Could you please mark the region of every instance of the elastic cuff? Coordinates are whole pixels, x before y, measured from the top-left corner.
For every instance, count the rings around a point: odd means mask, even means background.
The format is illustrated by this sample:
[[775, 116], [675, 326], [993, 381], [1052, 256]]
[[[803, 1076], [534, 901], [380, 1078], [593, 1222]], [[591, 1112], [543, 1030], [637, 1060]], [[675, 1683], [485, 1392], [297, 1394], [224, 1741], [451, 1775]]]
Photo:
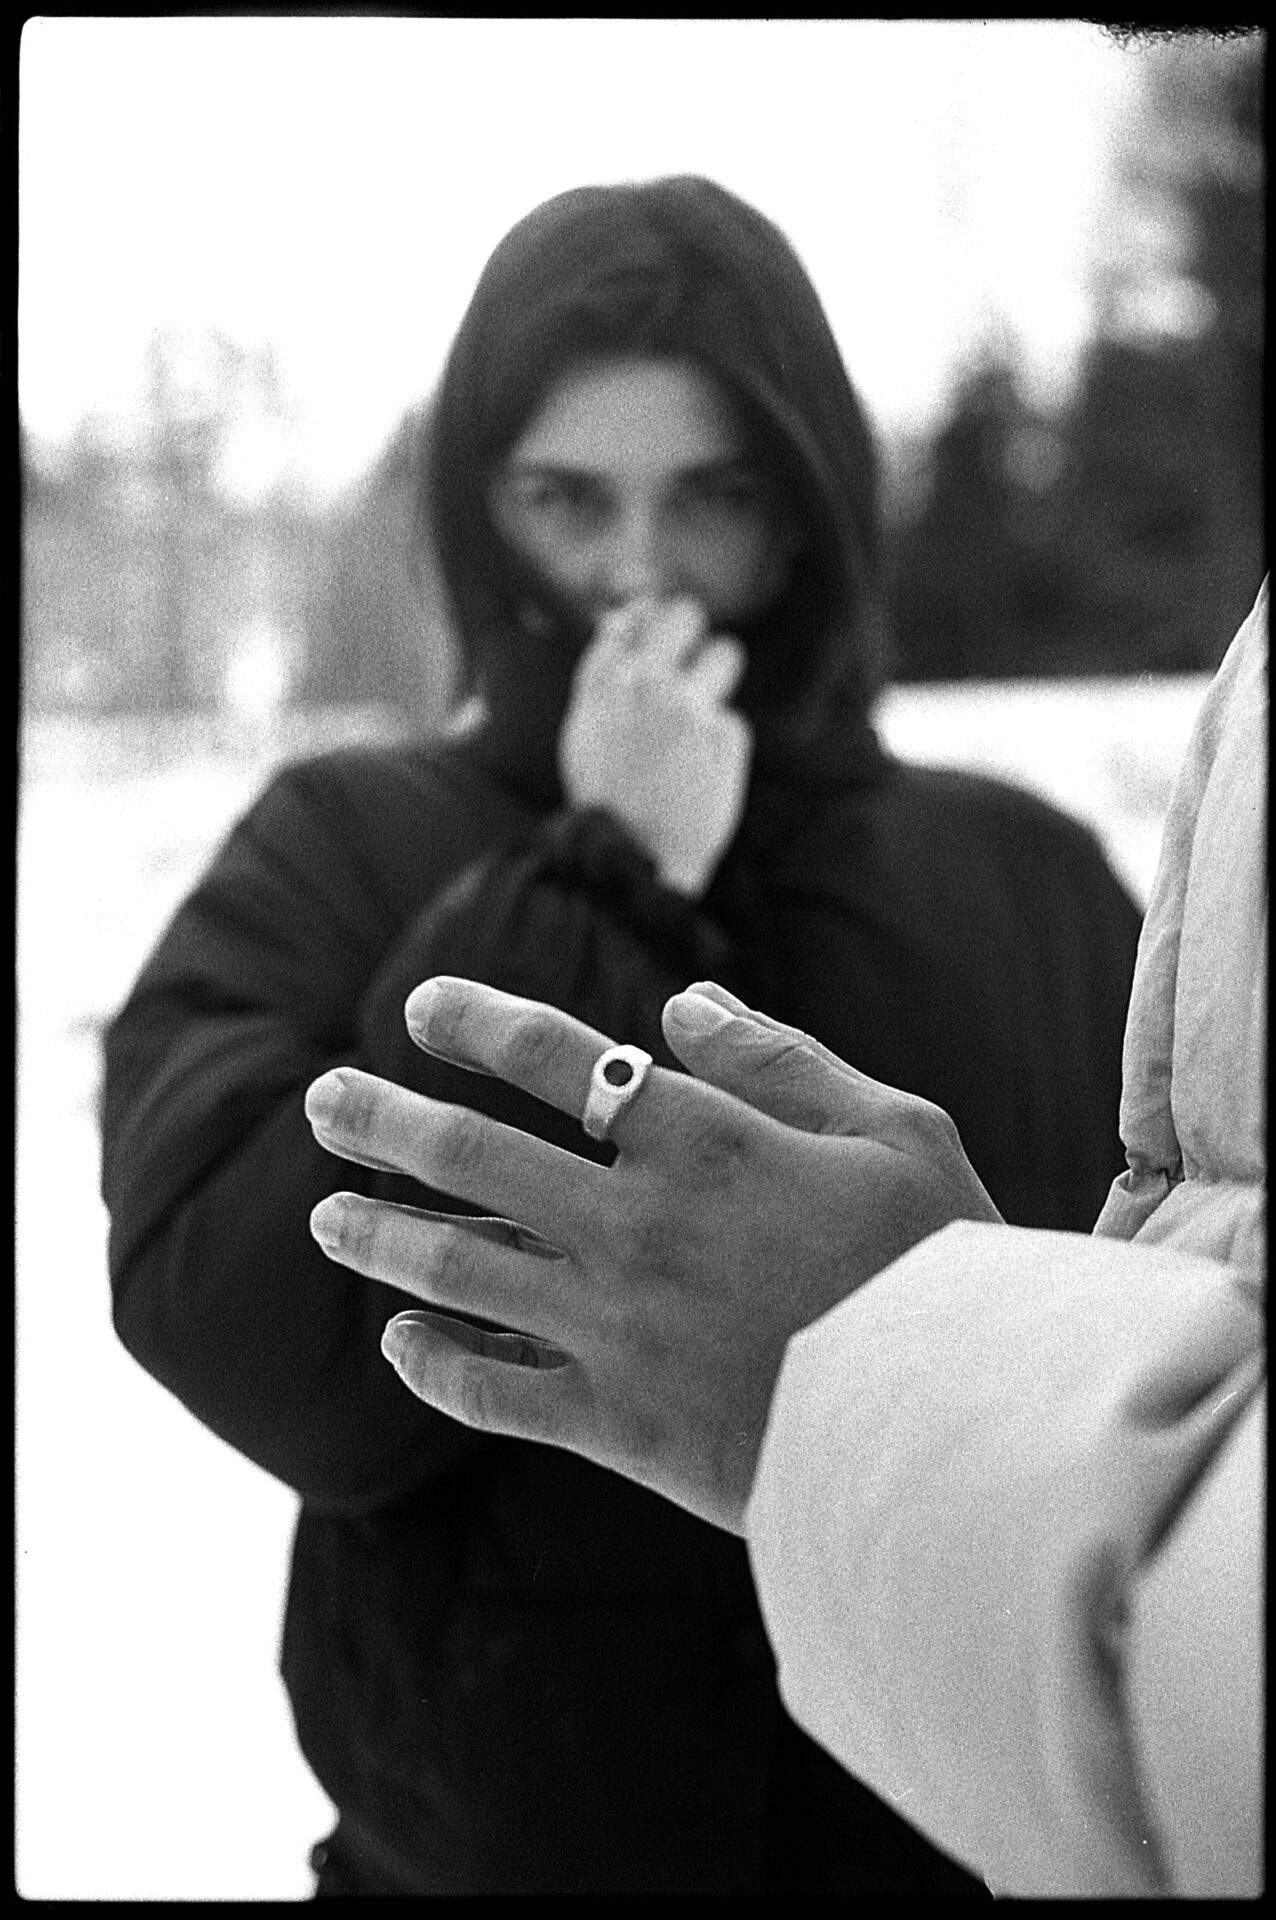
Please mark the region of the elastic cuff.
[[538, 835], [545, 876], [583, 889], [625, 923], [655, 938], [697, 974], [715, 976], [729, 964], [730, 942], [690, 897], [660, 883], [655, 862], [618, 817], [604, 808], [566, 808], [550, 816]]

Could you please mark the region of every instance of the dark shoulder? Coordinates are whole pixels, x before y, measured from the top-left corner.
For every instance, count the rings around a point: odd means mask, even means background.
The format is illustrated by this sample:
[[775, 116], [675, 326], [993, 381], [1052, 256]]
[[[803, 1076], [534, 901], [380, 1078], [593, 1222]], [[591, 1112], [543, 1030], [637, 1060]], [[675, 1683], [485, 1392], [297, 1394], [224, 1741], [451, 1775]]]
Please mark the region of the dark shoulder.
[[434, 740], [341, 746], [286, 763], [276, 770], [258, 802], [258, 812], [303, 821], [341, 839], [370, 837], [379, 845], [388, 834], [420, 833], [458, 835], [465, 841], [481, 842], [514, 830], [522, 819], [517, 804], [450, 744]]
[[451, 797], [461, 798], [466, 787], [449, 754], [434, 741], [413, 741], [344, 745], [287, 761], [277, 768], [266, 790], [288, 796], [295, 802], [321, 810], [335, 806], [340, 810], [446, 804]]
[[848, 881], [890, 900], [902, 922], [986, 921], [988, 926], [1022, 918], [1096, 928], [1108, 924], [1136, 939], [1140, 913], [1093, 829], [1046, 798], [1002, 778], [965, 770], [890, 760], [879, 783], [847, 802], [805, 848], [812, 872], [843, 871]]
[[232, 871], [243, 869], [294, 896], [300, 891], [342, 901], [366, 915], [387, 914], [397, 921], [474, 860], [519, 843], [529, 830], [522, 810], [486, 776], [444, 743], [408, 741], [336, 747], [279, 766], [231, 835], [222, 861]]
[[883, 815], [909, 836], [949, 844], [956, 840], [1004, 852], [1029, 851], [1091, 867], [1109, 865], [1101, 844], [1093, 829], [1044, 796], [1001, 778], [962, 769], [895, 761], [877, 796]]

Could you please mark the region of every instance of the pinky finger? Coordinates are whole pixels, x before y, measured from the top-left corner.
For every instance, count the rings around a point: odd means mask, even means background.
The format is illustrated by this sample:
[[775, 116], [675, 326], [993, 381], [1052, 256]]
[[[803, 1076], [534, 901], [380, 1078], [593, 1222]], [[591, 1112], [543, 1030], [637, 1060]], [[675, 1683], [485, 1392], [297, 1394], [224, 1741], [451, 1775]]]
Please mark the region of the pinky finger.
[[687, 685], [707, 704], [724, 705], [734, 694], [743, 676], [747, 659], [742, 645], [731, 636], [722, 636], [706, 642], [697, 655], [693, 664], [686, 672]]
[[382, 1338], [382, 1351], [408, 1389], [419, 1399], [475, 1430], [567, 1446], [575, 1367], [569, 1355], [545, 1340], [521, 1333], [482, 1328], [446, 1315], [415, 1311], [399, 1314], [388, 1323]]

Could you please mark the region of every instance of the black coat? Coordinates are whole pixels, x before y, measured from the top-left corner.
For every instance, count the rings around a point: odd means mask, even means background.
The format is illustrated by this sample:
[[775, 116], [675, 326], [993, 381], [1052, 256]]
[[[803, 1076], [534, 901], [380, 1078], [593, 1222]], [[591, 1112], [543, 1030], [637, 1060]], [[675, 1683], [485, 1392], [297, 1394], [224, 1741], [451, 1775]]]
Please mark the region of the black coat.
[[339, 1186], [448, 1206], [405, 1182], [338, 1162], [315, 1143], [303, 1112], [304, 1089], [323, 1069], [345, 1061], [532, 1128], [576, 1151], [598, 1152], [573, 1121], [502, 1085], [432, 1061], [408, 1042], [401, 1011], [409, 989], [436, 971], [469, 974], [559, 1005], [673, 1066], [658, 1029], [665, 996], [706, 975], [814, 1034], [863, 1071], [943, 1104], [994, 1199], [1012, 1222], [1088, 1229], [1122, 1160], [1116, 1130], [1121, 1044], [1139, 917], [1087, 832], [1037, 800], [990, 781], [873, 760], [870, 776], [824, 766], [807, 780], [757, 775], [743, 829], [700, 908], [672, 897], [606, 816], [573, 816], [509, 741], [491, 732], [454, 744], [341, 752], [283, 771], [233, 832], [167, 930], [107, 1038], [103, 1137], [115, 1325], [128, 1350], [210, 1428], [301, 1495], [282, 1658], [300, 1741], [374, 1890], [392, 1892], [983, 1892], [835, 1767], [784, 1716], [741, 1544], [604, 1470], [559, 1451], [474, 1434], [415, 1401], [379, 1354], [380, 1332], [405, 1297], [327, 1261], [307, 1231], [311, 1207]]

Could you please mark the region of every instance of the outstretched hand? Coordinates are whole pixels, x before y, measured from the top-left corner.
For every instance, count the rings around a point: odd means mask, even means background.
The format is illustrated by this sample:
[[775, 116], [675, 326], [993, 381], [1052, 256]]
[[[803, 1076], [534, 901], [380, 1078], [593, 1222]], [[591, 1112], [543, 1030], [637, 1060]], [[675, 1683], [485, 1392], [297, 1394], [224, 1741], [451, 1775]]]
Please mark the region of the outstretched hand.
[[[805, 1035], [752, 1012], [716, 985], [702, 984], [670, 999], [664, 1011], [665, 1037], [692, 1077], [656, 1068], [611, 1128], [618, 1158], [606, 1168], [467, 1109], [434, 1101], [352, 1068], [334, 1069], [311, 1086], [306, 1109], [319, 1143], [352, 1161], [396, 1170], [492, 1212], [484, 1219], [432, 1213], [338, 1192], [311, 1215], [314, 1235], [332, 1259], [419, 1297], [428, 1310], [399, 1313], [387, 1326], [382, 1349], [417, 1397], [474, 1428], [565, 1447], [631, 1478], [725, 1529], [741, 1531], [776, 1380], [788, 1339], [927, 1235], [957, 1218], [999, 1219], [943, 1110], [866, 1078]], [[582, 1113], [593, 1063], [612, 1040], [559, 1010], [446, 976], [419, 986], [407, 1001], [408, 1028], [423, 1050], [477, 1071], [499, 1076], [569, 1113]]]

